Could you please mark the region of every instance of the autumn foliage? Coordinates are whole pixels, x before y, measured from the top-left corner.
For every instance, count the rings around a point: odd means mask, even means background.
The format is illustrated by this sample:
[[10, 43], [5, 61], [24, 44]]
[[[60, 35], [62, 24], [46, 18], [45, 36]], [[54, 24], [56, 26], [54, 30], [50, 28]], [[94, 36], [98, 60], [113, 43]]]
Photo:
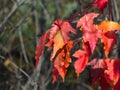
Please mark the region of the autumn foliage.
[[[119, 72], [120, 66], [120, 59], [118, 58], [119, 59], [110, 58], [109, 55], [110, 52], [113, 47], [117, 42], [116, 31], [120, 30], [120, 24], [111, 20], [103, 20], [99, 23], [95, 23], [95, 19], [100, 17], [103, 16], [98, 13], [92, 12], [91, 13], [87, 13], [82, 16], [79, 16], [80, 18], [77, 23], [75, 28], [74, 29], [71, 23], [71, 20], [55, 20], [50, 29], [44, 34], [39, 38], [40, 44], [37, 45], [36, 52], [36, 66], [38, 65], [40, 58], [41, 57], [45, 47], [48, 47], [48, 51], [51, 47], [53, 49], [51, 55], [50, 60], [53, 64], [53, 68], [52, 72], [53, 76], [53, 83], [56, 81], [59, 76], [61, 76], [64, 82], [67, 71], [67, 70], [70, 64], [73, 63], [72, 57], [73, 57], [77, 58], [75, 59], [73, 66], [78, 77], [82, 71], [83, 72], [85, 69], [85, 68], [89, 66], [91, 71], [91, 75], [92, 85], [95, 86], [93, 85], [97, 82], [101, 86], [102, 90], [106, 90], [111, 87], [112, 88], [115, 90], [119, 90], [120, 89], [119, 84], [120, 86], [120, 70]], [[102, 13], [109, 3], [109, 0], [94, 0], [94, 3], [93, 3]], [[99, 58], [95, 57], [91, 59], [90, 57], [91, 57], [98, 46], [98, 43], [103, 44], [104, 57]], [[71, 34], [74, 36], [78, 34], [76, 29], [78, 28], [83, 33], [81, 37], [73, 39], [71, 38]], [[74, 49], [76, 45], [74, 45], [78, 43], [81, 42], [81, 44], [82, 48], [73, 52], [75, 53], [71, 55], [72, 48], [73, 49]]]

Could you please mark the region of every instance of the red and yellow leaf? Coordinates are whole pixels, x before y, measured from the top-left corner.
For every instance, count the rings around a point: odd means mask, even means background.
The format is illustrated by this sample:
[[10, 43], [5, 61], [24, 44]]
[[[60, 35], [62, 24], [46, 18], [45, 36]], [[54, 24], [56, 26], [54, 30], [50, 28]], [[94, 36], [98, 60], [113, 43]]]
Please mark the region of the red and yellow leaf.
[[64, 45], [64, 47], [57, 52], [57, 57], [56, 55], [53, 61], [54, 67], [57, 71], [58, 73], [58, 74], [56, 77], [56, 74], [55, 76], [53, 71], [53, 75], [54, 76], [53, 79], [54, 83], [55, 82], [57, 76], [59, 75], [62, 77], [62, 78], [64, 82], [64, 78], [66, 74], [67, 70], [68, 67], [71, 61], [70, 52], [70, 51], [72, 47], [73, 42], [71, 41], [70, 41]]
[[115, 44], [117, 43], [116, 34], [115, 35], [115, 30], [120, 30], [120, 24], [116, 23], [117, 22], [108, 21], [105, 21], [101, 22], [101, 24], [97, 27], [99, 28], [97, 29], [102, 31], [101, 35], [100, 39], [101, 38], [103, 43], [104, 43], [105, 46], [104, 47], [106, 58], [108, 56], [109, 52], [114, 45]]
[[71, 32], [75, 34], [76, 34], [76, 32], [74, 28], [72, 28], [72, 27], [68, 21], [56, 20], [52, 25], [51, 29], [50, 30], [50, 35], [49, 40], [50, 40], [47, 45], [49, 47], [53, 46], [53, 52], [51, 56], [51, 61], [55, 56], [57, 51], [63, 47], [70, 39], [69, 33]]
[[108, 55], [111, 49], [117, 42], [117, 40], [116, 35], [114, 31], [110, 31], [112, 32], [108, 32], [102, 35], [101, 34], [101, 39], [104, 44], [104, 48], [106, 57], [108, 57]]
[[116, 22], [110, 21], [106, 21], [106, 20], [102, 22], [101, 22], [99, 26], [98, 25], [98, 29], [103, 31], [103, 33], [105, 33], [109, 31], [111, 31], [120, 30], [120, 24], [119, 24]]

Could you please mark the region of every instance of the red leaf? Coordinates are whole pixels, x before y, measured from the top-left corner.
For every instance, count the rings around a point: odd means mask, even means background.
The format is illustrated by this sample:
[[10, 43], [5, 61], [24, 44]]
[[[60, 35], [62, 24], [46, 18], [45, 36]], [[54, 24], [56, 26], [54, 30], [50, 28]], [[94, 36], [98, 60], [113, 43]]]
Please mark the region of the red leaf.
[[88, 61], [88, 57], [86, 56], [86, 52], [81, 50], [79, 50], [75, 52], [73, 56], [77, 58], [78, 58], [76, 62], [74, 64], [75, 70], [77, 74], [78, 77], [79, 75], [85, 68]]
[[108, 32], [104, 34], [103, 34], [101, 38], [103, 43], [104, 43], [104, 48], [106, 57], [108, 57], [108, 55], [111, 49], [117, 42], [117, 40], [116, 35], [114, 31], [110, 31], [112, 32]]
[[94, 0], [94, 4], [97, 4], [97, 7], [102, 11], [105, 9], [109, 1], [110, 0]]
[[109, 83], [107, 82], [104, 76], [101, 76], [99, 79], [99, 84], [101, 88], [101, 90], [108, 90], [110, 87]]
[[35, 55], [36, 63], [36, 67], [37, 67], [39, 60], [39, 59], [42, 54], [43, 53], [46, 42], [46, 41], [48, 38], [48, 33], [46, 33], [42, 35], [39, 39], [39, 43], [36, 47], [36, 52], [35, 50], [36, 57]]
[[114, 88], [114, 90], [120, 90], [120, 77], [117, 83]]
[[[93, 32], [96, 31], [96, 24], [95, 26], [93, 19], [94, 21], [94, 17], [95, 18], [100, 14], [96, 13], [91, 13], [87, 14], [80, 18], [80, 20], [78, 22], [76, 27], [78, 28], [81, 27], [83, 31], [89, 32]], [[93, 29], [92, 30], [92, 28], [93, 28]]]
[[93, 85], [97, 82], [96, 81], [100, 80], [98, 79], [101, 78], [104, 73], [104, 71], [106, 68], [106, 64], [105, 64], [103, 59], [95, 59], [91, 60], [88, 64], [90, 67], [91, 65], [91, 75], [92, 83]]
[[51, 28], [50, 31], [50, 36], [49, 40], [50, 40], [47, 45], [49, 47], [51, 47], [53, 44], [53, 52], [51, 56], [51, 61], [55, 56], [57, 51], [63, 47], [70, 39], [69, 33], [71, 32], [75, 34], [76, 34], [76, 32], [74, 28], [72, 28], [72, 27], [68, 21], [56, 20], [57, 21], [53, 21], [55, 22], [53, 23]]
[[103, 43], [104, 43], [105, 46], [104, 47], [106, 58], [108, 55], [110, 50], [114, 44], [116, 44], [117, 41], [116, 38], [115, 30], [120, 30], [120, 24], [116, 23], [117, 22], [108, 21], [105, 21], [101, 22], [101, 24], [97, 27], [99, 28], [97, 29], [102, 31], [101, 35], [100, 39], [101, 38]]
[[56, 81], [58, 76], [59, 76], [59, 74], [56, 68], [54, 67], [52, 71], [52, 74], [53, 78], [52, 83], [56, 83], [54, 82]]
[[[84, 50], [80, 50], [76, 51], [73, 55], [74, 57], [79, 58], [75, 61], [74, 66], [75, 70], [77, 74], [78, 77], [79, 75], [85, 68], [88, 61], [88, 58], [90, 54], [88, 50], [88, 48], [86, 44], [83, 45]], [[88, 52], [87, 53], [87, 51], [88, 51]]]
[[119, 70], [120, 66], [120, 60], [111, 60], [107, 59], [109, 60], [105, 60], [106, 66], [107, 64], [107, 69], [105, 71], [105, 77], [107, 81], [111, 86], [115, 86], [117, 83], [119, 79], [120, 75], [118, 74], [120, 74]]
[[77, 28], [80, 27], [81, 27], [81, 29], [83, 32], [83, 37], [85, 42], [87, 42], [88, 41], [90, 45], [91, 51], [93, 52], [96, 46], [97, 41], [100, 34], [99, 35], [99, 31], [97, 31], [96, 27], [97, 29], [97, 25], [95, 25], [93, 21], [94, 21], [94, 17], [95, 18], [100, 14], [95, 13], [91, 13], [89, 14], [84, 15], [82, 18], [81, 17], [77, 24]]

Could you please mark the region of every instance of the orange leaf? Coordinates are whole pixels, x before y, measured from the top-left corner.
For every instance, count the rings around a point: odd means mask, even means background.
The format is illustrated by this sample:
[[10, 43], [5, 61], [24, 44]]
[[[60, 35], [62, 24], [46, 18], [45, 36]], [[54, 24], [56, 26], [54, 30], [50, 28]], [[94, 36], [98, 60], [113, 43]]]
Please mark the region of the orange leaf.
[[[57, 70], [60, 76], [61, 76], [64, 82], [64, 77], [65, 77], [67, 71], [67, 69], [71, 61], [71, 58], [70, 58], [70, 51], [72, 47], [72, 45], [73, 44], [72, 41], [70, 41], [64, 45], [62, 49], [59, 50], [57, 53], [57, 55], [55, 57], [53, 61], [55, 61], [53, 63], [54, 64], [54, 68], [56, 68], [57, 71]], [[53, 78], [54, 78], [54, 82], [56, 79], [55, 79], [56, 77], [55, 75], [53, 75], [54, 77]], [[54, 74], [54, 73], [53, 73]]]
[[108, 55], [110, 50], [113, 46], [113, 45], [117, 43], [116, 34], [115, 35], [115, 30], [120, 30], [120, 24], [116, 23], [117, 22], [108, 21], [105, 21], [101, 22], [101, 24], [97, 27], [99, 28], [97, 29], [102, 31], [101, 36], [102, 42], [103, 42], [105, 46], [104, 47], [106, 58]]
[[105, 33], [109, 31], [111, 31], [120, 30], [120, 24], [116, 23], [118, 22], [108, 21], [103, 21], [103, 23], [102, 21], [98, 27], [99, 30], [101, 30]]
[[75, 34], [76, 34], [76, 32], [74, 28], [72, 28], [72, 27], [68, 21], [56, 20], [57, 21], [53, 21], [55, 22], [53, 23], [51, 28], [50, 31], [50, 36], [49, 40], [50, 40], [47, 45], [49, 47], [51, 47], [53, 44], [53, 52], [51, 56], [51, 61], [55, 56], [57, 51], [63, 47], [70, 39], [69, 33], [71, 32]]

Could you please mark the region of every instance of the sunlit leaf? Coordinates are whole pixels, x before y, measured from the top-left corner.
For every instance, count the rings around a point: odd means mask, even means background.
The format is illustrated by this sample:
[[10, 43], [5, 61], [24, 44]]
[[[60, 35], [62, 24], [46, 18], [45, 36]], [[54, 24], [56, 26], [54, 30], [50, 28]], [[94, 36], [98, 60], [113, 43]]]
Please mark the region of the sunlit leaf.
[[81, 18], [80, 19], [77, 24], [77, 28], [80, 27], [80, 28], [83, 32], [83, 37], [85, 42], [87, 42], [88, 41], [90, 45], [91, 51], [93, 52], [96, 46], [97, 41], [100, 34], [99, 35], [99, 31], [97, 31], [96, 27], [97, 29], [97, 25], [94, 24], [94, 18], [95, 18], [100, 14], [94, 13], [90, 13], [85, 15]]

